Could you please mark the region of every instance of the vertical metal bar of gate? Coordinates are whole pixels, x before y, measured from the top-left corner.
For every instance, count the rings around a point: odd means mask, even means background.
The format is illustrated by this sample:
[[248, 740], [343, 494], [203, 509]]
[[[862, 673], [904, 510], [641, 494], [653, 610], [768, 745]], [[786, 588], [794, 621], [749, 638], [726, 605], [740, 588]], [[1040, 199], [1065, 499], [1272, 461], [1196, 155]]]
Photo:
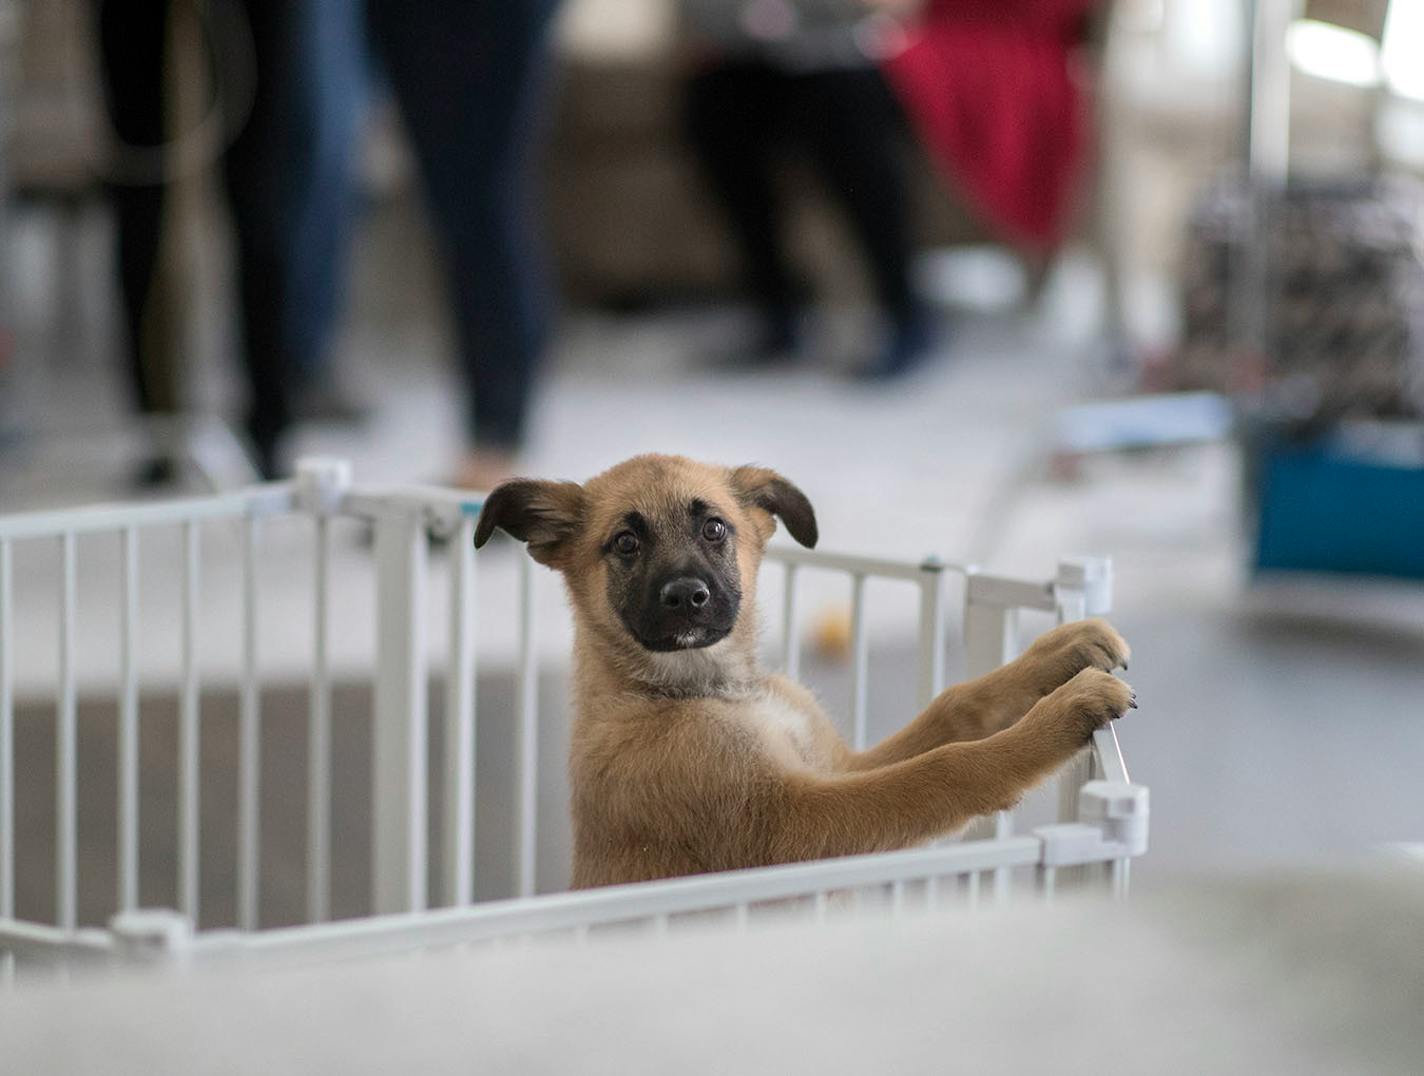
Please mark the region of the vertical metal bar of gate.
[[921, 565], [921, 597], [920, 602], [918, 707], [922, 710], [944, 689], [945, 667], [944, 565], [932, 557]]
[[516, 749], [518, 772], [516, 871], [517, 895], [532, 896], [536, 890], [537, 835], [538, 667], [535, 648], [534, 561], [526, 555], [520, 557], [518, 601], [519, 605], [519, 640], [516, 727]]
[[248, 930], [257, 929], [259, 921], [260, 823], [260, 699], [258, 677], [258, 609], [256, 556], [258, 535], [257, 519], [250, 515], [243, 520], [242, 543], [242, 666], [239, 714], [237, 912], [238, 927]]
[[[976, 600], [973, 574], [966, 579], [964, 611], [964, 631], [966, 651], [966, 676], [971, 679], [991, 672], [1016, 656], [1018, 644], [1018, 609]], [[969, 835], [1002, 839], [1012, 836], [1014, 827], [1012, 811], [999, 811], [989, 820], [977, 822], [970, 827]], [[998, 868], [993, 873], [993, 896], [997, 902], [1007, 898], [1011, 880], [1008, 868]]]
[[450, 548], [450, 630], [444, 720], [444, 807], [442, 823], [443, 849], [444, 903], [457, 906], [467, 904], [473, 899], [475, 730], [475, 633], [473, 519], [463, 519]]
[[307, 882], [307, 920], [313, 923], [326, 921], [330, 914], [331, 761], [331, 687], [329, 661], [330, 555], [330, 517], [319, 507], [315, 519], [314, 552], [314, 584], [313, 661], [308, 720]]
[[422, 511], [412, 505], [396, 502], [383, 505], [375, 517], [375, 532], [378, 639], [372, 753], [372, 907], [377, 914], [423, 910], [426, 906], [426, 786], [427, 704], [425, 625], [427, 542]]
[[198, 923], [199, 901], [199, 816], [200, 706], [197, 635], [198, 631], [200, 568], [200, 531], [196, 522], [190, 521], [182, 526], [183, 555], [181, 637], [181, 685], [179, 730], [178, 817], [178, 909], [193, 922]]
[[782, 672], [788, 679], [797, 680], [799, 675], [800, 654], [797, 581], [800, 567], [794, 562], [787, 562], [784, 572], [783, 613], [782, 617], [783, 635]]
[[138, 899], [139, 752], [137, 651], [138, 637], [139, 538], [137, 529], [131, 526], [124, 529], [121, 536], [121, 607], [120, 640], [121, 674], [117, 752], [118, 784], [117, 829], [118, 848], [117, 907], [123, 912], [137, 907]]
[[[1112, 596], [1112, 566], [1109, 558], [1074, 558], [1060, 561], [1054, 585], [1054, 606], [1059, 623], [1066, 623], [1110, 612]], [[1070, 761], [1059, 776], [1058, 820], [1066, 824], [1079, 820], [1079, 793], [1085, 782], [1105, 776], [1099, 759], [1106, 743], [1112, 755], [1119, 757], [1115, 731], [1110, 727], [1095, 734], [1093, 742]], [[1102, 867], [1096, 865], [1059, 868], [1065, 883], [1080, 884]], [[1113, 862], [1109, 870], [1115, 892], [1126, 893], [1128, 859]], [[1112, 780], [1127, 779], [1124, 772], [1113, 774]]]
[[[1093, 777], [1093, 752], [1091, 747], [1085, 747], [1063, 768], [1058, 781], [1058, 822], [1063, 823], [1076, 822], [1078, 809], [1078, 792], [1082, 785]], [[1087, 614], [1086, 594], [1083, 587], [1070, 578], [1065, 578], [1065, 565], [1060, 565], [1059, 580], [1054, 589], [1054, 597], [1057, 622], [1061, 624], [1083, 619]], [[1080, 872], [1072, 869], [1068, 876], [1074, 879]]]
[[852, 577], [851, 648], [852, 747], [857, 751], [865, 751], [868, 735], [867, 695], [868, 685], [868, 633], [865, 606], [866, 576], [864, 572], [854, 572]]
[[77, 586], [76, 539], [73, 532], [67, 531], [60, 538], [61, 570], [59, 657], [59, 694], [56, 718], [56, 842], [55, 863], [57, 924], [64, 929], [74, 929], [77, 923], [77, 710], [75, 651], [76, 590]]
[[332, 541], [331, 518], [339, 511], [351, 480], [349, 465], [339, 460], [310, 457], [297, 462], [295, 506], [306, 511], [313, 518], [313, 654], [309, 693], [306, 826], [307, 838], [306, 875], [306, 909], [308, 922], [319, 923], [329, 919], [331, 894], [332, 692], [330, 669], [330, 617]]

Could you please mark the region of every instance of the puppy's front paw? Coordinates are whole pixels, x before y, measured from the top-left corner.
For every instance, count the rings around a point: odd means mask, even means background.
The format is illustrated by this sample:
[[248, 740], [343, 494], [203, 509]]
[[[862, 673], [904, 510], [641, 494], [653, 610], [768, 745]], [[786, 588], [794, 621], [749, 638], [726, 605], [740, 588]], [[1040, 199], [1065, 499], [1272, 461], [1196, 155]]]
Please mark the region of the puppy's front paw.
[[1029, 650], [1045, 661], [1055, 686], [1066, 682], [1084, 669], [1095, 669], [1107, 672], [1119, 667], [1126, 668], [1132, 651], [1124, 638], [1104, 619], [1092, 618], [1062, 625], [1046, 633], [1036, 641]]
[[1107, 672], [1097, 668], [1087, 668], [1082, 670], [1050, 694], [1040, 705], [1046, 705], [1046, 716], [1055, 731], [1071, 749], [1075, 750], [1087, 741], [1095, 731], [1122, 716], [1128, 709], [1136, 707], [1136, 696], [1130, 685]]

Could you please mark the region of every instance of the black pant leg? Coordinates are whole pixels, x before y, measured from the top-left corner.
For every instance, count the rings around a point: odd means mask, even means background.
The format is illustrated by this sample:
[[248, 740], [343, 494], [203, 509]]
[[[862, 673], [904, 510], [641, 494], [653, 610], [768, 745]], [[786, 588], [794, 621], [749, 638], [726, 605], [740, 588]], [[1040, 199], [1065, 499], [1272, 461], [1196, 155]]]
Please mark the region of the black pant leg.
[[879, 300], [893, 317], [911, 313], [915, 302], [909, 274], [912, 255], [910, 207], [906, 169], [903, 115], [878, 69], [866, 68], [809, 73], [794, 77], [795, 112], [800, 137], [804, 139], [819, 170], [846, 211], [856, 239], [867, 257]]
[[[287, 127], [292, 118], [288, 99], [297, 29], [295, 5], [284, 0], [241, 0], [235, 7], [246, 17], [253, 47], [253, 93], [251, 110], [222, 161], [236, 239], [236, 276], [240, 314], [240, 349], [250, 395], [247, 428], [266, 470], [271, 465], [276, 442], [290, 423], [289, 384], [293, 359], [286, 329], [292, 276], [287, 235], [292, 225], [288, 187], [292, 179]], [[225, 69], [221, 41], [216, 42], [214, 69], [219, 93], [230, 92], [237, 73]]]
[[503, 450], [516, 449], [522, 438], [537, 365], [546, 345], [552, 304], [538, 221], [533, 163], [548, 76], [548, 32], [554, 0], [367, 0], [367, 18], [373, 48], [384, 64], [417, 155], [446, 268], [461, 367], [469, 401], [470, 442]]
[[[137, 176], [110, 183], [106, 189], [115, 214], [115, 250], [121, 306], [126, 331], [125, 358], [135, 402], [144, 413], [178, 411], [181, 396], [167, 336], [177, 312], [169, 308], [174, 300], [159, 277], [166, 189], [156, 178]], [[118, 141], [136, 149], [161, 146], [166, 138], [163, 76], [166, 38], [170, 4], [164, 0], [133, 5], [114, 0], [94, 0], [103, 96], [108, 117]]]
[[744, 263], [748, 287], [755, 301], [767, 310], [782, 313], [790, 310], [796, 299], [794, 280], [782, 254], [783, 205], [774, 180], [774, 156], [783, 127], [787, 78], [769, 66], [752, 61], [732, 61], [692, 75], [686, 87], [685, 114], [687, 135], [712, 189], [725, 210]]

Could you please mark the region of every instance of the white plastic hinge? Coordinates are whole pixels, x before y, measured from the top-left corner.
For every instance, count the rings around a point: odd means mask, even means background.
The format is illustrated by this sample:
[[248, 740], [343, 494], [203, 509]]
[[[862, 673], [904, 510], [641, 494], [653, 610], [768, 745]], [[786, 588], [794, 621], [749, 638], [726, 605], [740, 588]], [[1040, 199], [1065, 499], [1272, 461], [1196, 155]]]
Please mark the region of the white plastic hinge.
[[115, 914], [110, 918], [108, 926], [121, 954], [130, 959], [151, 961], [171, 958], [181, 953], [193, 939], [193, 926], [191, 920], [177, 911], [166, 909], [135, 909]]
[[1096, 827], [1102, 832], [1104, 839], [1122, 845], [1126, 856], [1136, 856], [1145, 853], [1148, 844], [1149, 794], [1147, 786], [1121, 782], [1096, 780], [1085, 783], [1079, 791], [1078, 815], [1080, 822]]
[[297, 499], [300, 508], [313, 514], [325, 515], [335, 512], [352, 483], [352, 472], [350, 462], [341, 459], [326, 457], [306, 457], [299, 460], [296, 467]]

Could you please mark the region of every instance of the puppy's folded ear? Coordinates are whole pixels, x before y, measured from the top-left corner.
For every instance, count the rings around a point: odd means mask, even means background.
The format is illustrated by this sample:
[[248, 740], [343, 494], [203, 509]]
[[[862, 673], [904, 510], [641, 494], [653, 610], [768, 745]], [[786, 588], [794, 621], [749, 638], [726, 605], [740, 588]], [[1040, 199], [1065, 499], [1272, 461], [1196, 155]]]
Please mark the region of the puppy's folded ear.
[[577, 531], [583, 519], [584, 491], [577, 483], [522, 479], [514, 479], [500, 485], [492, 491], [484, 503], [475, 529], [474, 544], [478, 549], [487, 542], [497, 526], [519, 540], [527, 543], [530, 555], [541, 563], [554, 566], [567, 542]]
[[771, 469], [752, 465], [735, 468], [730, 475], [730, 483], [737, 496], [747, 505], [757, 507], [781, 519], [790, 535], [803, 546], [813, 549], [818, 539], [818, 530], [814, 510], [809, 500], [798, 487]]

